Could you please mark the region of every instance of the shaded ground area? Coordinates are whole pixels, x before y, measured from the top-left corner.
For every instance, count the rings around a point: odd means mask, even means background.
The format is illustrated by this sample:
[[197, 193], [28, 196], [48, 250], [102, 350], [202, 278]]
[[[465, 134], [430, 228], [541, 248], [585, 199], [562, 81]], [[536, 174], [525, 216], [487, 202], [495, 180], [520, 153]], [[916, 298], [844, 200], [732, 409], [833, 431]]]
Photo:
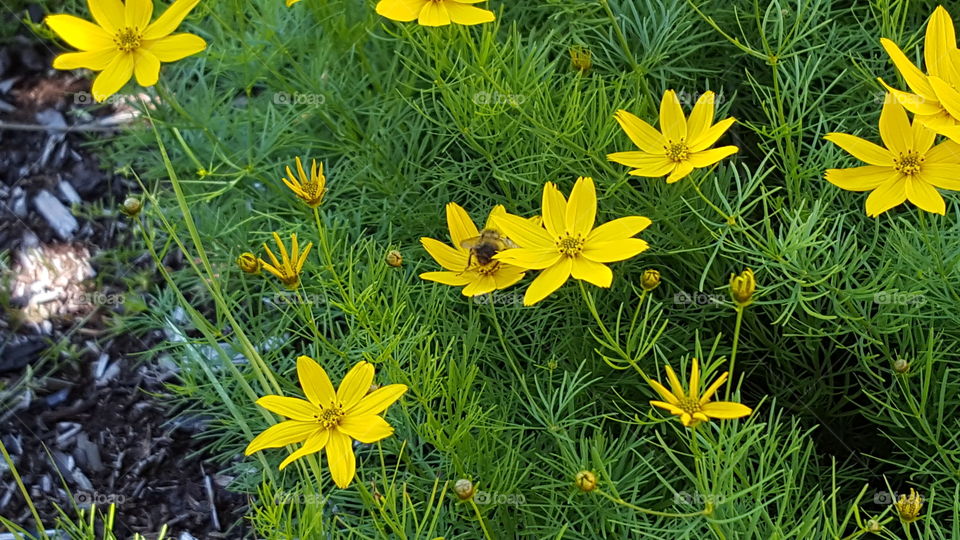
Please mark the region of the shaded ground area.
[[[230, 479], [217, 475], [217, 467], [205, 461], [197, 435], [204, 429], [203, 419], [169, 421], [163, 403], [164, 383], [177, 381], [172, 363], [136, 355], [164, 337], [137, 334], [117, 326], [115, 315], [144, 301], [138, 293], [150, 286], [154, 275], [150, 258], [144, 253], [115, 264], [101, 254], [112, 249], [130, 249], [133, 223], [117, 211], [120, 201], [137, 187], [103, 170], [87, 142], [106, 139], [114, 129], [141, 121], [121, 101], [108, 108], [92, 108], [87, 79], [48, 69], [53, 51], [24, 37], [0, 46], [0, 330], [0, 436], [49, 528], [53, 527], [57, 504], [73, 515], [73, 506], [117, 504], [116, 535], [129, 538], [133, 532], [154, 533], [166, 522], [175, 537], [184, 531], [198, 538], [239, 538], [244, 532], [231, 528], [240, 518], [246, 500], [223, 489]], [[32, 529], [33, 520], [8, 468], [0, 460], [0, 515]]]

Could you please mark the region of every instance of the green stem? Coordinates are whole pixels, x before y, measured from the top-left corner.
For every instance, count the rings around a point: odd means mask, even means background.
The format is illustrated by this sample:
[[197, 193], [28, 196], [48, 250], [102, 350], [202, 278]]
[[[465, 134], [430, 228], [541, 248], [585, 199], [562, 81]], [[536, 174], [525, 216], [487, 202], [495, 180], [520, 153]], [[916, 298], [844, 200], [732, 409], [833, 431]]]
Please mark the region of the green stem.
[[736, 356], [737, 352], [742, 321], [744, 311], [744, 307], [737, 305], [736, 307], [737, 315], [735, 325], [732, 348], [730, 362], [728, 370], [729, 375], [725, 395], [725, 400], [729, 400], [735, 376], [734, 372]]
[[594, 492], [617, 504], [631, 509], [638, 512], [646, 514], [664, 517], [682, 518], [699, 516], [708, 514], [706, 509], [697, 512], [687, 513], [672, 513], [659, 511], [645, 508], [634, 505], [625, 501], [621, 498], [613, 496], [598, 488], [595, 488]]
[[473, 509], [478, 520], [481, 528], [484, 534], [484, 537], [488, 540], [492, 540], [493, 537], [491, 535], [475, 501], [471, 498], [469, 501], [469, 503]]

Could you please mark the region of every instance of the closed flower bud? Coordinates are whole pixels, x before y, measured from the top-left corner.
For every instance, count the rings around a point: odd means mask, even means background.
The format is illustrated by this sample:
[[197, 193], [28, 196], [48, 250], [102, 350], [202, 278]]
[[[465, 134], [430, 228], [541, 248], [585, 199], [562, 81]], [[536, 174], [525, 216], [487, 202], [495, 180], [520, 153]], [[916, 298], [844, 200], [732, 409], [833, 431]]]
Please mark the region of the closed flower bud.
[[756, 289], [756, 283], [754, 275], [751, 269], [746, 269], [740, 275], [731, 274], [730, 281], [730, 290], [733, 301], [740, 307], [745, 307], [752, 303], [754, 293]]
[[648, 269], [644, 271], [641, 280], [641, 286], [643, 290], [648, 292], [653, 290], [659, 286], [661, 279], [660, 273], [654, 269]]
[[902, 374], [906, 373], [910, 370], [910, 365], [908, 361], [902, 358], [900, 358], [895, 361], [893, 366], [895, 371]]
[[466, 479], [458, 479], [455, 483], [453, 489], [457, 496], [461, 500], [468, 500], [473, 497], [475, 490], [474, 486], [470, 480]]
[[260, 259], [250, 252], [245, 252], [238, 257], [236, 262], [242, 271], [249, 274], [258, 274], [261, 269], [261, 264]]
[[386, 255], [385, 260], [388, 265], [392, 267], [400, 267], [403, 263], [403, 258], [401, 253], [397, 250], [390, 250]]
[[576, 474], [575, 483], [580, 490], [584, 492], [590, 492], [596, 489], [597, 485], [597, 479], [595, 474], [588, 470], [582, 470]]
[[923, 498], [911, 487], [909, 496], [901, 495], [898, 501], [893, 504], [902, 522], [909, 523], [916, 521], [919, 517], [922, 508]]
[[581, 72], [585, 72], [591, 69], [592, 65], [592, 54], [590, 50], [580, 46], [574, 46], [569, 49], [572, 68]]
[[134, 217], [139, 214], [142, 209], [143, 205], [141, 200], [136, 197], [131, 196], [126, 198], [123, 202], [121, 207], [121, 211], [126, 215], [130, 217]]
[[870, 519], [867, 523], [867, 531], [872, 533], [876, 533], [881, 532], [882, 526], [878, 520], [874, 519]]

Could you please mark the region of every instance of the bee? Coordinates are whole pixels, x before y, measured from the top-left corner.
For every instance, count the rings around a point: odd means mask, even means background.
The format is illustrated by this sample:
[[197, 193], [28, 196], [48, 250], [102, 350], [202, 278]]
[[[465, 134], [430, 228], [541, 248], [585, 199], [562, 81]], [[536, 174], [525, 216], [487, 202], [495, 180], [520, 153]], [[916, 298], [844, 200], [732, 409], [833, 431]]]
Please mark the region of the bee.
[[485, 266], [494, 261], [493, 257], [500, 251], [510, 248], [516, 248], [518, 246], [505, 237], [501, 236], [499, 232], [493, 229], [483, 229], [478, 236], [461, 241], [461, 247], [470, 250], [470, 253], [465, 270], [469, 269], [474, 258], [479, 265]]

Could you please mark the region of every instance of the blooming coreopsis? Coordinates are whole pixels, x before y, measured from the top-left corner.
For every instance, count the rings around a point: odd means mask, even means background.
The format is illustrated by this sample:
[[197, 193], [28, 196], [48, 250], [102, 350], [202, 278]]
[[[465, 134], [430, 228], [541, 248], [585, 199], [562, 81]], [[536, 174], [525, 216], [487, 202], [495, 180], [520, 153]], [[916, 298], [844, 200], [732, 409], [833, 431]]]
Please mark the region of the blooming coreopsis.
[[644, 177], [658, 177], [667, 176], [667, 183], [676, 182], [688, 175], [695, 169], [709, 166], [737, 152], [737, 146], [725, 146], [717, 148], [710, 148], [730, 127], [736, 120], [732, 117], [713, 123], [715, 112], [715, 96], [713, 92], [705, 92], [697, 101], [688, 119], [684, 115], [675, 91], [669, 90], [663, 94], [660, 106], [659, 123], [660, 131], [626, 110], [618, 110], [614, 116], [624, 131], [640, 151], [613, 152], [606, 157], [611, 161], [633, 167], [629, 174]]
[[494, 12], [471, 5], [485, 0], [380, 0], [376, 6], [376, 12], [389, 19], [401, 22], [408, 22], [417, 20], [420, 25], [434, 27], [452, 24], [473, 25], [494, 21], [495, 17]]
[[92, 86], [93, 97], [98, 101], [102, 101], [122, 88], [133, 75], [141, 86], [153, 86], [158, 80], [161, 62], [172, 62], [202, 51], [207, 43], [197, 35], [186, 33], [172, 34], [182, 21], [200, 0], [177, 0], [151, 24], [153, 5], [152, 0], [127, 0], [125, 4], [118, 0], [87, 0], [95, 23], [70, 15], [57, 14], [46, 17], [45, 23], [65, 41], [81, 51], [61, 54], [54, 59], [53, 68], [65, 70], [84, 68], [100, 72]]
[[270, 394], [259, 399], [256, 403], [270, 411], [291, 419], [270, 427], [252, 440], [245, 450], [245, 456], [264, 449], [303, 442], [302, 446], [286, 458], [279, 466], [280, 471], [297, 459], [326, 449], [328, 465], [333, 480], [339, 488], [347, 488], [355, 476], [356, 462], [352, 442], [371, 443], [381, 440], [393, 434], [393, 428], [379, 415], [406, 392], [407, 386], [400, 384], [391, 384], [369, 392], [375, 373], [374, 365], [364, 361], [359, 362], [347, 373], [336, 391], [324, 369], [312, 359], [301, 355], [297, 361], [298, 378], [307, 400]]
[[885, 100], [879, 123], [880, 136], [886, 147], [879, 146], [856, 136], [842, 133], [830, 133], [825, 138], [869, 165], [851, 168], [826, 170], [825, 178], [838, 187], [852, 191], [872, 191], [866, 201], [866, 213], [873, 218], [907, 200], [926, 211], [941, 214], [945, 214], [945, 203], [937, 188], [960, 191], [960, 146], [950, 140], [934, 146], [936, 134], [916, 119], [911, 124], [903, 107], [895, 100]]
[[669, 390], [659, 382], [652, 380], [648, 382], [665, 401], [650, 400], [651, 405], [667, 410], [672, 414], [680, 416], [681, 423], [686, 427], [693, 427], [701, 422], [705, 422], [712, 418], [717, 419], [733, 419], [743, 417], [753, 413], [750, 408], [742, 404], [734, 402], [710, 401], [712, 397], [728, 378], [728, 372], [725, 372], [701, 394], [700, 389], [700, 374], [698, 362], [694, 357], [692, 361], [691, 373], [687, 392], [683, 387], [676, 375], [670, 366], [666, 364], [665, 368], [671, 389]]
[[287, 176], [281, 179], [289, 189], [309, 207], [315, 208], [322, 204], [326, 190], [326, 179], [323, 172], [323, 162], [317, 164], [316, 160], [311, 161], [310, 173], [308, 176], [304, 169], [300, 158], [296, 156], [295, 160], [297, 169], [297, 176], [287, 165], [286, 170]]
[[308, 254], [312, 247], [313, 243], [308, 243], [301, 253], [295, 232], [291, 237], [291, 246], [289, 254], [278, 234], [274, 232], [273, 237], [279, 249], [281, 257], [279, 261], [266, 243], [262, 244], [271, 262], [260, 259], [261, 267], [277, 277], [283, 285], [290, 289], [296, 289], [299, 284], [299, 277]]
[[506, 214], [503, 205], [496, 205], [490, 213], [483, 231], [479, 231], [465, 210], [455, 203], [449, 203], [446, 207], [446, 216], [449, 232], [453, 247], [431, 238], [421, 238], [421, 242], [427, 252], [446, 270], [422, 273], [420, 278], [453, 286], [463, 286], [462, 293], [466, 296], [475, 296], [506, 288], [514, 284], [523, 277], [525, 269], [493, 259], [494, 254], [510, 245], [509, 239], [502, 233], [493, 218]]
[[571, 277], [588, 282], [600, 287], [610, 287], [614, 275], [606, 264], [630, 258], [649, 248], [646, 241], [633, 237], [652, 223], [648, 218], [640, 216], [623, 217], [595, 227], [597, 201], [594, 181], [588, 177], [580, 177], [573, 188], [568, 202], [552, 182], [545, 183], [542, 199], [542, 226], [538, 226], [526, 219], [508, 214], [497, 216], [496, 220], [509, 238], [519, 246], [496, 254], [496, 259], [523, 268], [542, 271], [529, 286], [524, 297], [524, 305], [535, 304], [559, 288]]

